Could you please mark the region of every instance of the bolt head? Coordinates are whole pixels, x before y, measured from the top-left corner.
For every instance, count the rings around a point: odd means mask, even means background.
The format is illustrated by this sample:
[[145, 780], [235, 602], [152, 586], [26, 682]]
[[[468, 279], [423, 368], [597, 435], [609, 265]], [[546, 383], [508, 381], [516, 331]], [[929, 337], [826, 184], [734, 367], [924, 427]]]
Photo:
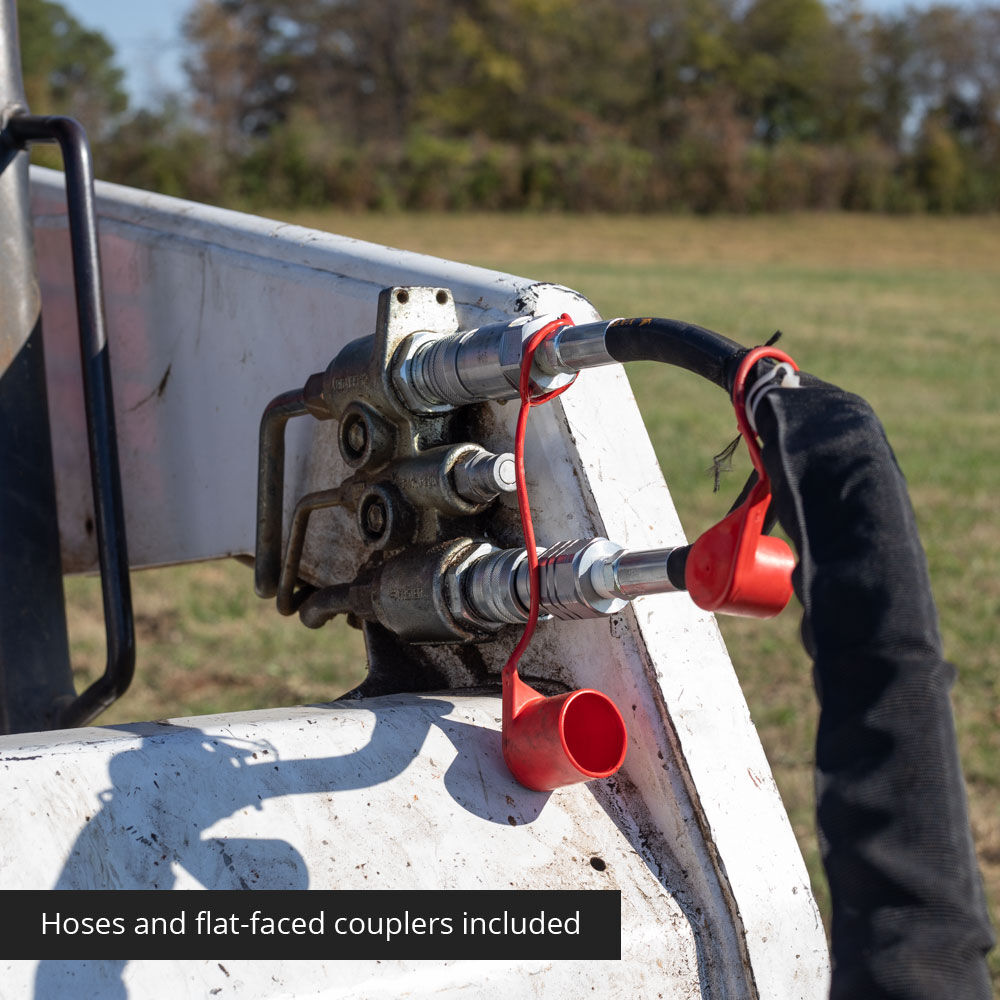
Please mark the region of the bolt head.
[[346, 431], [345, 437], [348, 448], [352, 453], [359, 455], [364, 452], [368, 438], [367, 429], [364, 423], [360, 420], [356, 420], [349, 425]]
[[375, 500], [368, 505], [365, 511], [365, 525], [372, 535], [377, 536], [381, 535], [385, 530], [387, 519], [387, 513], [384, 505], [380, 500]]

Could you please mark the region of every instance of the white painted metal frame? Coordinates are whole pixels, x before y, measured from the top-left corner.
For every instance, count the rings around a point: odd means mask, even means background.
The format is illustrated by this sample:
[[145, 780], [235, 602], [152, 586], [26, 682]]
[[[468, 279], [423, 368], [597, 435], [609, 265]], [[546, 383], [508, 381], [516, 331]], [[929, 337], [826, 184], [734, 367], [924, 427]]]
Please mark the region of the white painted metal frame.
[[[290, 872], [313, 888], [473, 886], [622, 887], [625, 917], [618, 993], [606, 988], [607, 970], [587, 963], [551, 966], [528, 963], [503, 968], [457, 963], [313, 966], [265, 970], [247, 962], [239, 971], [243, 997], [324, 991], [326, 996], [487, 996], [501, 986], [509, 996], [579, 996], [597, 981], [609, 996], [817, 998], [826, 995], [829, 973], [825, 939], [797, 846], [714, 620], [681, 594], [644, 598], [613, 619], [543, 625], [525, 663], [525, 673], [605, 690], [622, 709], [630, 733], [627, 763], [616, 780], [541, 795], [512, 785], [498, 758], [499, 699], [455, 693], [182, 721], [171, 727], [130, 727], [0, 740], [0, 769], [9, 804], [0, 817], [0, 886], [148, 887], [160, 876], [147, 848], [121, 832], [144, 822], [166, 844], [173, 887], [230, 887], [234, 873], [213, 854], [215, 839], [236, 846], [232, 870], [269, 851], [268, 881]], [[257, 422], [267, 400], [324, 367], [345, 341], [372, 332], [378, 291], [396, 283], [451, 287], [463, 326], [525, 312], [569, 311], [578, 322], [596, 316], [589, 303], [565, 289], [109, 185], [99, 185], [98, 198], [131, 554], [138, 566], [250, 552], [252, 545]], [[528, 467], [540, 544], [599, 533], [635, 548], [677, 544], [684, 537], [623, 372], [616, 367], [582, 373], [577, 386], [531, 417]], [[65, 564], [71, 571], [92, 567], [85, 455], [59, 176], [40, 170], [34, 175], [36, 232], [43, 296]], [[343, 473], [329, 428], [299, 420], [290, 457], [287, 503], [306, 490], [334, 484]], [[141, 997], [155, 981], [179, 996], [199, 995], [224, 984], [209, 963], [180, 963], [166, 971], [133, 964], [107, 973]], [[356, 553], [343, 526], [331, 520], [318, 530], [308, 558], [332, 579], [342, 579]], [[289, 767], [267, 773], [248, 755], [270, 747]], [[515, 407], [496, 407], [496, 446], [511, 431]], [[6, 962], [7, 982], [32, 983], [34, 967]], [[500, 642], [481, 646], [486, 662], [498, 670], [507, 648]], [[580, 859], [598, 852], [610, 862], [603, 879]], [[522, 854], [531, 860], [515, 879], [504, 860]], [[164, 791], [150, 788], [150, 775], [176, 772]], [[343, 553], [338, 561], [326, 556], [333, 539]]]

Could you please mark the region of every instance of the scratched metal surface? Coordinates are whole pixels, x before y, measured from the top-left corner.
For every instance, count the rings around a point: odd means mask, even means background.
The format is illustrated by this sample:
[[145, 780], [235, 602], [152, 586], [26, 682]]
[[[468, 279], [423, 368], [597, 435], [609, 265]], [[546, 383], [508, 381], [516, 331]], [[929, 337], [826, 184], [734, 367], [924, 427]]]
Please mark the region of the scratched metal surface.
[[[16, 845], [30, 822], [31, 851], [5, 851], [0, 859], [0, 883], [4, 888], [339, 889], [616, 888], [623, 892], [622, 962], [517, 963], [439, 962], [356, 962], [318, 963], [188, 962], [4, 963], [0, 975], [3, 996], [33, 997], [104, 996], [119, 982], [132, 997], [268, 997], [299, 993], [334, 997], [485, 996], [501, 985], [508, 996], [583, 996], [598, 982], [605, 997], [701, 997], [696, 913], [669, 887], [672, 873], [630, 843], [627, 799], [612, 785], [596, 794], [582, 785], [547, 794], [527, 791], [512, 781], [499, 750], [499, 701], [496, 697], [441, 695], [383, 697], [366, 702], [101, 729], [0, 740], [0, 771], [7, 799], [0, 821], [0, 842]], [[595, 870], [591, 858], [603, 859], [605, 870]]]
[[[255, 516], [257, 432], [264, 405], [279, 392], [301, 387], [309, 373], [322, 371], [346, 342], [374, 332], [378, 291], [395, 283], [451, 287], [463, 328], [535, 309], [577, 307], [583, 320], [597, 314], [577, 294], [504, 274], [100, 182], [97, 186], [100, 244], [131, 564], [146, 566], [252, 552]], [[45, 334], [64, 568], [68, 572], [93, 571], [96, 562], [75, 312], [61, 174], [37, 167], [32, 173], [32, 204]], [[298, 420], [289, 426], [289, 506], [304, 492], [340, 481], [345, 473], [330, 426]]]

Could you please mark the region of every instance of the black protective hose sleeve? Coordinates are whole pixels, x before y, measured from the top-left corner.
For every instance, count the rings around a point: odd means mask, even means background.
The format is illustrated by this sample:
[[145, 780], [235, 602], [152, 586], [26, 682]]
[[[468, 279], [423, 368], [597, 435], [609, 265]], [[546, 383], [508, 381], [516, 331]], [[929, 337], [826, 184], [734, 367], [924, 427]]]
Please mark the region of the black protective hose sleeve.
[[792, 581], [804, 610], [801, 635], [813, 662], [820, 712], [816, 751], [817, 810], [821, 846], [832, 897], [833, 1000], [879, 998], [988, 1000], [991, 994], [985, 956], [993, 940], [972, 841], [949, 696], [955, 669], [944, 660], [926, 563], [903, 477], [880, 423], [865, 400], [806, 376], [800, 389], [771, 391], [756, 410], [777, 516], [797, 548], [799, 559]]
[[701, 376], [729, 391], [740, 360], [749, 349], [720, 334], [697, 325], [675, 320], [656, 318], [633, 318], [613, 321], [608, 325], [605, 335], [605, 349], [614, 360], [621, 362], [643, 360], [663, 362], [683, 368]]

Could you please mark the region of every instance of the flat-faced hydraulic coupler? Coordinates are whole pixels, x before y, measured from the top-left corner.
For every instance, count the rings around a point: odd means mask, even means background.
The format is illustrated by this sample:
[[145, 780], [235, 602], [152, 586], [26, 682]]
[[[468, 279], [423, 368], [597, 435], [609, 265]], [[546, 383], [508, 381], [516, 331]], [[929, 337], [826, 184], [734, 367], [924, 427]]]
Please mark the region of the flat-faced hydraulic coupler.
[[[539, 553], [539, 600], [542, 613], [559, 620], [578, 620], [615, 614], [636, 596], [683, 590], [683, 566], [669, 565], [674, 548], [630, 551], [604, 538], [561, 541]], [[529, 572], [526, 549], [495, 550], [467, 565], [463, 570], [462, 592], [472, 616], [485, 622], [524, 623], [529, 617]]]
[[[442, 337], [417, 333], [407, 339], [394, 355], [391, 374], [393, 386], [412, 412], [432, 413], [471, 403], [516, 398], [524, 344], [554, 317], [546, 315], [539, 317], [519, 317], [509, 322], [490, 324]], [[560, 328], [537, 349], [531, 380], [539, 390], [550, 391], [571, 383], [573, 374], [585, 368], [613, 363], [615, 359], [606, 351], [604, 340], [609, 321]]]
[[[351, 584], [324, 588], [304, 600], [299, 613], [306, 624], [316, 628], [337, 614], [349, 614], [378, 623], [409, 642], [465, 642], [489, 637], [504, 625], [525, 623], [529, 616], [529, 571], [525, 548], [500, 550], [489, 543], [466, 538], [407, 549], [379, 565], [370, 575]], [[578, 620], [614, 615], [637, 596], [683, 590], [683, 556], [687, 547], [631, 551], [604, 538], [558, 542], [539, 553], [540, 609], [544, 617], [562, 620]]]

